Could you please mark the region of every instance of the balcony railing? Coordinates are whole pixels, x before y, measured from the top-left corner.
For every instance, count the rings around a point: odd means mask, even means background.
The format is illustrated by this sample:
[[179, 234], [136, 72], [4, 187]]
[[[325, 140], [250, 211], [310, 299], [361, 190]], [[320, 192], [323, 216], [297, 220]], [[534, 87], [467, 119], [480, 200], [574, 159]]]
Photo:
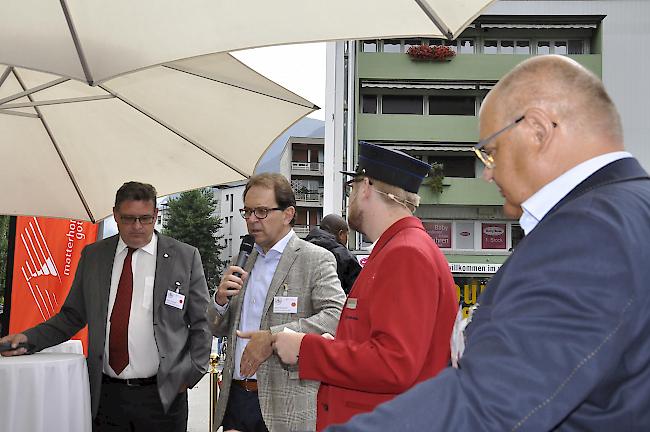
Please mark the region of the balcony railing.
[[293, 229], [299, 237], [303, 237], [307, 235], [311, 229], [312, 227], [309, 225], [294, 225]]
[[320, 162], [299, 162], [291, 161], [291, 167], [292, 171], [295, 171], [309, 173], [314, 173], [323, 174], [324, 170], [324, 163]]
[[295, 192], [295, 197], [297, 202], [314, 203], [323, 204], [323, 193], [315, 191], [313, 192]]

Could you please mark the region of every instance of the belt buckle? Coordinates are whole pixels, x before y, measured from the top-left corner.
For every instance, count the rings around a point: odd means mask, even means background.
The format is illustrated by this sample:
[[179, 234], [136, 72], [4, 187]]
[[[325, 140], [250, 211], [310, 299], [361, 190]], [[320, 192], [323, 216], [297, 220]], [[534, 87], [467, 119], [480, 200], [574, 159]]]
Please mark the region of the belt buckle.
[[140, 386], [139, 382], [138, 381], [140, 380], [134, 379], [126, 379], [126, 385], [130, 387], [136, 387]]

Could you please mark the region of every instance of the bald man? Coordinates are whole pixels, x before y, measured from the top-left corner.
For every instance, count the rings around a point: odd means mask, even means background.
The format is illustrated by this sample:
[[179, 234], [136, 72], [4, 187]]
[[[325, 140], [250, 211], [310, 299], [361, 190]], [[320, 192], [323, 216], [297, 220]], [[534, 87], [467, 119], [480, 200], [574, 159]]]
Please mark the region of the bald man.
[[650, 274], [650, 177], [624, 149], [622, 127], [618, 112], [598, 78], [568, 57], [541, 56], [525, 61], [504, 77], [485, 99], [480, 115], [480, 134], [483, 138], [476, 146], [477, 155], [485, 164], [484, 178], [497, 184], [512, 211], [522, 208], [520, 223], [527, 235], [485, 289], [464, 333], [465, 349], [459, 353], [458, 368], [449, 368], [368, 414], [359, 415], [345, 425], [333, 427], [328, 431], [368, 431], [381, 430], [420, 431], [650, 431], [650, 336], [649, 288]]

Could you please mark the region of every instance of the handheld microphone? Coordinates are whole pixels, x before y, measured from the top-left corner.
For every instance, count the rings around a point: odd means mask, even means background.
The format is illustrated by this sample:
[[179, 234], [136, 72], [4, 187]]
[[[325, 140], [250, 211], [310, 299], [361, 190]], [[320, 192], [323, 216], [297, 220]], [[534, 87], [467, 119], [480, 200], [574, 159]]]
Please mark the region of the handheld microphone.
[[[240, 248], [239, 254], [235, 265], [242, 268], [244, 267], [251, 252], [252, 252], [254, 244], [254, 238], [249, 233], [242, 238], [242, 242]], [[234, 272], [233, 275], [239, 277], [243, 276], [238, 272]]]

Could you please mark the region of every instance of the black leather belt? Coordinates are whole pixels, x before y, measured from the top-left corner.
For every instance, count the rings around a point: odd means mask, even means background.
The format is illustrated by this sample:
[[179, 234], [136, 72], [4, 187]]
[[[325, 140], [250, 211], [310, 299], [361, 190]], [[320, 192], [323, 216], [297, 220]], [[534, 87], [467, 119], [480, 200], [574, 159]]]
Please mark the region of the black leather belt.
[[111, 377], [103, 373], [102, 382], [107, 383], [112, 383], [121, 384], [129, 386], [142, 386], [153, 385], [157, 383], [157, 377], [155, 376], [150, 377], [146, 378], [140, 378], [120, 379]]

